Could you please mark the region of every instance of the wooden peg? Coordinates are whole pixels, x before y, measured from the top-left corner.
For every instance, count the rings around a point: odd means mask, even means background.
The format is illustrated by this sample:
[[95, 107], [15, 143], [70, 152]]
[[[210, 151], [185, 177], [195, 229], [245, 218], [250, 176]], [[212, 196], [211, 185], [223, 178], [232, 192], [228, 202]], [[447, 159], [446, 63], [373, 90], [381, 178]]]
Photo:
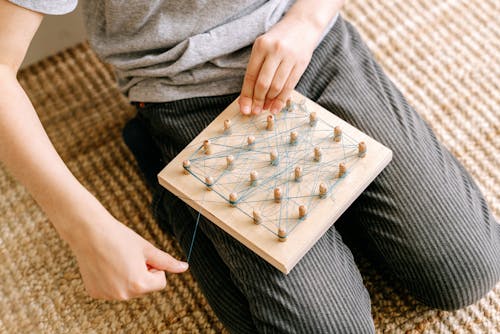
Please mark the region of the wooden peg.
[[230, 206], [234, 206], [236, 205], [238, 200], [238, 196], [237, 193], [233, 192], [231, 194], [230, 192], [229, 199], [229, 203], [232, 205]]
[[279, 228], [278, 231], [278, 240], [282, 242], [285, 242], [287, 239], [287, 234], [285, 230], [281, 228]]
[[225, 133], [229, 133], [231, 130], [231, 120], [227, 119], [224, 122], [224, 131]]
[[279, 163], [279, 159], [278, 152], [275, 150], [274, 150], [270, 152], [270, 160], [272, 165], [277, 166]]
[[258, 210], [253, 210], [253, 220], [255, 224], [261, 224], [262, 220], [261, 212]]
[[299, 211], [299, 219], [303, 219], [305, 218], [307, 214], [307, 210], [306, 206], [302, 205], [300, 205], [298, 209]]
[[366, 156], [367, 147], [365, 142], [361, 141], [358, 145], [358, 157], [360, 157], [362, 158]]
[[291, 132], [290, 133], [290, 143], [291, 145], [295, 145], [297, 143], [298, 139], [298, 132], [294, 131], [293, 131]]
[[184, 174], [189, 175], [189, 170], [191, 166], [191, 164], [189, 160], [184, 160], [183, 163]]
[[248, 136], [247, 138], [247, 142], [248, 146], [253, 146], [255, 143], [255, 137], [253, 136]]
[[300, 182], [302, 179], [303, 170], [302, 167], [298, 166], [297, 166], [294, 171], [294, 175], [295, 179], [296, 182]]
[[280, 188], [279, 187], [274, 189], [274, 199], [275, 203], [280, 203], [282, 199], [282, 193]]
[[335, 142], [339, 142], [341, 141], [342, 133], [342, 128], [341, 130], [340, 126], [336, 126], [334, 129], [334, 140]]
[[256, 185], [258, 181], [258, 172], [254, 170], [255, 171], [251, 171], [250, 176], [250, 184], [252, 185]]
[[310, 126], [315, 126], [317, 123], [317, 113], [313, 111], [309, 115], [309, 122]]
[[206, 139], [208, 140], [204, 140], [203, 145], [203, 147], [205, 154], [209, 155], [212, 154], [212, 146], [210, 140]]
[[232, 169], [234, 166], [234, 157], [233, 155], [229, 155], [226, 157], [227, 169]]
[[272, 131], [274, 128], [274, 117], [273, 115], [269, 115], [268, 117], [267, 115], [267, 124], [266, 128], [268, 131]]
[[320, 147], [318, 146], [317, 145], [314, 149], [314, 160], [318, 162], [321, 161], [322, 153], [322, 151]]
[[213, 177], [209, 176], [208, 175], [205, 179], [205, 183], [207, 187], [207, 190], [211, 190], [212, 187], [214, 183], [214, 181]]
[[319, 189], [319, 197], [321, 198], [325, 198], [327, 194], [328, 190], [327, 186], [325, 185], [327, 184], [321, 183], [320, 182]]
[[340, 177], [344, 176], [345, 172], [346, 172], [346, 168], [345, 164], [341, 162], [340, 164], [339, 162], [338, 173], [338, 178], [342, 178]]

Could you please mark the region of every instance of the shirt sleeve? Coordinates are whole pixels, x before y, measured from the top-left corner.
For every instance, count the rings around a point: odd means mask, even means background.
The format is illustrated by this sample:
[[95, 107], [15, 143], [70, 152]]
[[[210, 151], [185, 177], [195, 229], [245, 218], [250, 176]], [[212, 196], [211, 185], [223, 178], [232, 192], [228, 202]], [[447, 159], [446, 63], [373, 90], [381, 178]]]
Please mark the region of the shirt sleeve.
[[10, 2], [19, 6], [38, 12], [45, 14], [54, 15], [61, 15], [66, 14], [74, 10], [77, 6], [78, 0], [7, 0]]

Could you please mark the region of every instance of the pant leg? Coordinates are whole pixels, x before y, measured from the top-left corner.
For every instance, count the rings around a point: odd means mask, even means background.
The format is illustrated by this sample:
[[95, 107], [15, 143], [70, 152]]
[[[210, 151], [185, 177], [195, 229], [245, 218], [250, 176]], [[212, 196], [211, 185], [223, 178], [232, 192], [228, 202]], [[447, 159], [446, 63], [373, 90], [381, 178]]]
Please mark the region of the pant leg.
[[430, 128], [412, 108], [376, 62], [354, 27], [340, 17], [334, 29], [317, 49], [310, 66], [301, 80], [297, 89], [340, 117], [373, 137], [393, 150], [393, 160], [351, 207], [347, 212], [349, 223], [356, 224], [359, 231], [363, 231], [371, 244], [369, 251], [378, 254], [416, 297], [431, 306], [446, 309], [456, 309], [475, 302], [492, 288], [500, 278], [500, 226], [495, 222], [479, 189], [465, 169], [437, 139]]
[[[180, 200], [164, 189], [158, 184], [157, 175], [166, 164], [158, 147], [149, 133], [146, 125], [139, 115], [127, 123], [123, 131], [123, 139], [135, 157], [149, 190], [153, 193], [152, 211], [158, 224], [165, 233], [173, 234], [173, 221], [177, 221], [175, 234], [184, 252], [188, 255], [194, 230], [194, 226], [192, 214]], [[192, 252], [190, 262], [190, 270], [200, 283], [200, 287], [216, 314], [230, 332], [255, 334], [256, 329], [250, 314], [248, 303], [244, 296], [231, 280], [229, 269], [218, 255], [213, 246], [211, 241], [207, 239], [204, 233], [197, 233], [196, 244]], [[212, 254], [207, 258], [205, 254]]]
[[[267, 333], [367, 333], [374, 332], [369, 296], [350, 251], [335, 228], [330, 229], [304, 257], [289, 275], [284, 275], [212, 223], [202, 217], [191, 257], [191, 269], [211, 305], [226, 327], [237, 333], [244, 332], [239, 328], [240, 322], [252, 322], [256, 327], [256, 332]], [[219, 97], [197, 98], [156, 105], [147, 105], [141, 112], [142, 117], [148, 122], [150, 131], [161, 150], [164, 160], [168, 161], [227, 106], [237, 95]], [[181, 201], [170, 196], [155, 199], [159, 220], [168, 220], [183, 249], [187, 252], [190, 245], [197, 213], [191, 210], [191, 217], [185, 214], [186, 207]], [[249, 309], [235, 307], [233, 294], [244, 300]], [[217, 276], [211, 277], [214, 272]]]
[[[218, 254], [212, 242], [200, 228], [198, 227], [189, 262], [191, 272], [195, 278], [208, 302], [219, 319], [231, 333], [255, 334], [257, 330], [251, 315], [248, 301], [237, 285], [233, 282], [229, 268]], [[189, 253], [198, 214], [189, 210], [183, 202], [164, 189], [159, 189], [155, 196], [154, 214], [157, 221], [163, 229], [167, 227], [167, 231], [172, 231], [185, 254]]]

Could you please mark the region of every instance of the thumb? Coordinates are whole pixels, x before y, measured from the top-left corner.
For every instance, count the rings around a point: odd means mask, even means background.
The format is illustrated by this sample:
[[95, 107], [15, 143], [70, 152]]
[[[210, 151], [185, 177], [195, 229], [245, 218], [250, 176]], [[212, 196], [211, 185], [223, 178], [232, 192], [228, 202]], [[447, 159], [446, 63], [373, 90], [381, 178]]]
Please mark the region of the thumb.
[[167, 253], [154, 247], [151, 243], [145, 250], [146, 264], [156, 269], [173, 273], [180, 273], [186, 271], [188, 268], [188, 263], [181, 261], [177, 260]]

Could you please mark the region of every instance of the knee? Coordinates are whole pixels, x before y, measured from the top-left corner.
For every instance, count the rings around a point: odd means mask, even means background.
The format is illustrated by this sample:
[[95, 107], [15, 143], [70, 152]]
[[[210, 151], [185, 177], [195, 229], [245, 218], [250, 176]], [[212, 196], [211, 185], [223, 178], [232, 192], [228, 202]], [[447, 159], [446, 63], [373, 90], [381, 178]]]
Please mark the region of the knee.
[[443, 310], [457, 310], [477, 302], [493, 289], [500, 279], [500, 264], [498, 258], [479, 258], [474, 260], [462, 257], [451, 260], [439, 267], [428, 268], [429, 272], [424, 279], [417, 283], [417, 287], [415, 293], [416, 297], [425, 304], [431, 307]]

